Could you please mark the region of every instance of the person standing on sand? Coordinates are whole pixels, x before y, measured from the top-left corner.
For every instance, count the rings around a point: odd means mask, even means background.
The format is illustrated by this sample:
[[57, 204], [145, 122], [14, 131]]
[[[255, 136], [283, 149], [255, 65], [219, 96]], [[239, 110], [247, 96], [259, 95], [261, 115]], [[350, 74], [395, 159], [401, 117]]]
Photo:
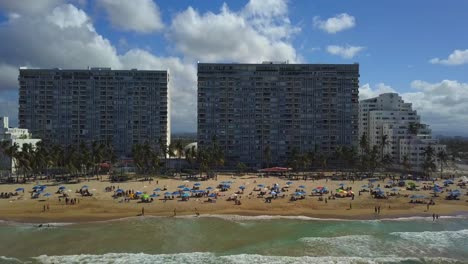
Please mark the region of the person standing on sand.
[[47, 211], [46, 210], [46, 205], [43, 205], [43, 212]]
[[433, 214], [432, 218], [433, 216], [433, 221], [435, 221], [436, 215], [435, 217], [435, 213], [433, 213]]
[[378, 209], [378, 214], [380, 214], [381, 209], [380, 204], [377, 209]]
[[439, 218], [439, 215], [437, 213], [436, 215], [436, 220], [440, 219]]
[[429, 202], [427, 205], [427, 211], [429, 211]]

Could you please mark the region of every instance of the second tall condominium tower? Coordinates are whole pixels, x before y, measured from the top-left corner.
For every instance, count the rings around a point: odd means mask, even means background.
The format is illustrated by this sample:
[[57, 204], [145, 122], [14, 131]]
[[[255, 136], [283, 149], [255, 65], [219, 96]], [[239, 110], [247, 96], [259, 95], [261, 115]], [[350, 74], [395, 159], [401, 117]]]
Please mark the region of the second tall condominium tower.
[[20, 69], [19, 82], [19, 126], [30, 130], [34, 136], [42, 139], [43, 141], [63, 145], [89, 143], [94, 141], [112, 144], [116, 153], [120, 156], [127, 156], [131, 155], [132, 146], [137, 143], [142, 144], [147, 143], [156, 144], [160, 137], [167, 144], [170, 140], [169, 115], [169, 93], [168, 89], [169, 77], [167, 71], [115, 70], [108, 68], [93, 68], [85, 70], [38, 69]]
[[260, 167], [270, 165], [284, 165], [293, 151], [303, 153], [311, 151], [330, 154], [339, 146], [347, 146], [356, 145], [358, 140], [358, 108], [359, 64], [294, 64], [265, 62], [261, 64], [232, 64], [198, 63], [198, 142], [200, 150], [210, 145], [214, 137], [224, 152], [225, 158], [229, 166], [235, 166], [239, 161], [253, 167]]

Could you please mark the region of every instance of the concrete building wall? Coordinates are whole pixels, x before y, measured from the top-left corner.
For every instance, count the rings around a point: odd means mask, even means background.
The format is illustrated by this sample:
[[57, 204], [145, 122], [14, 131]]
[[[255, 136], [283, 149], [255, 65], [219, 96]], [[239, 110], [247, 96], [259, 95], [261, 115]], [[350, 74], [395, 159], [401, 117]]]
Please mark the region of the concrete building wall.
[[20, 128], [26, 128], [36, 136], [47, 142], [64, 145], [96, 142], [111, 143], [116, 153], [120, 156], [130, 156], [132, 147], [136, 143], [145, 143], [156, 144], [160, 137], [168, 144], [170, 139], [169, 132], [170, 121], [169, 105], [170, 101], [168, 87], [169, 79], [167, 71], [114, 70], [108, 68], [92, 68], [87, 70], [33, 69], [20, 69], [19, 82], [19, 124]]
[[331, 154], [338, 145], [356, 145], [358, 138], [358, 108], [359, 64], [340, 65], [330, 64], [296, 64], [276, 63], [252, 64], [220, 64], [198, 63], [198, 147], [202, 149], [210, 144], [214, 136], [223, 150], [229, 166], [235, 166], [239, 161], [256, 168], [269, 165], [284, 165], [293, 149], [302, 152], [314, 151]]

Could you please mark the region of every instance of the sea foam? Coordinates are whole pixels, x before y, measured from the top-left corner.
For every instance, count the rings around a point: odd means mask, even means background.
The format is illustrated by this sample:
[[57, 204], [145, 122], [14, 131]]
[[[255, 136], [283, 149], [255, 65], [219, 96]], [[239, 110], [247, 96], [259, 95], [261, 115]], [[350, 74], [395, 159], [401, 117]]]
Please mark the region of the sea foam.
[[42, 264], [63, 263], [114, 263], [118, 264], [129, 263], [140, 263], [144, 264], [155, 263], [175, 264], [184, 263], [202, 263], [206, 264], [231, 263], [247, 264], [256, 263], [285, 264], [306, 263], [316, 263], [329, 264], [341, 263], [345, 264], [380, 263], [463, 263], [455, 259], [445, 258], [416, 258], [386, 257], [387, 256], [370, 258], [362, 257], [319, 257], [303, 256], [299, 257], [285, 256], [270, 256], [245, 254], [221, 256], [211, 253], [205, 253], [196, 252], [192, 253], [168, 254], [153, 255], [141, 253], [134, 254], [126, 253], [112, 253], [101, 255], [80, 255], [58, 256], [52, 256], [42, 255], [34, 259]]

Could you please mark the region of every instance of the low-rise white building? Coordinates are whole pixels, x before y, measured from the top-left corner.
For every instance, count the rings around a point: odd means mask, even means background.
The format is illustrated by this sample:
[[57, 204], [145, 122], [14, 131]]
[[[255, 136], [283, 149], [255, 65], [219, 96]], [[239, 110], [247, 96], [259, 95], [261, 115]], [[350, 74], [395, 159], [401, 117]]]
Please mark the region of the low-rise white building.
[[[8, 117], [0, 117], [0, 141], [3, 142], [8, 141], [8, 146], [12, 146], [16, 144], [18, 147], [18, 151], [21, 151], [24, 144], [31, 144], [34, 148], [41, 139], [33, 139], [31, 134], [29, 133], [28, 129], [12, 128], [9, 127], [9, 121]], [[0, 151], [0, 170], [7, 170], [13, 173], [15, 172], [16, 168], [15, 160], [5, 155], [4, 151]]]
[[[391, 157], [394, 163], [402, 164], [406, 158], [413, 170], [421, 170], [423, 164], [425, 159], [425, 150], [429, 145], [434, 149], [434, 161], [438, 167], [440, 163], [436, 155], [441, 151], [445, 151], [445, 145], [439, 144], [437, 139], [433, 139], [431, 135], [431, 131], [428, 125], [422, 124], [416, 110], [412, 110], [412, 103], [407, 103], [396, 93], [385, 93], [376, 97], [360, 101], [359, 120], [359, 137], [366, 136], [370, 147], [378, 146], [380, 150], [383, 146], [383, 154]], [[386, 137], [386, 145], [382, 142]]]

